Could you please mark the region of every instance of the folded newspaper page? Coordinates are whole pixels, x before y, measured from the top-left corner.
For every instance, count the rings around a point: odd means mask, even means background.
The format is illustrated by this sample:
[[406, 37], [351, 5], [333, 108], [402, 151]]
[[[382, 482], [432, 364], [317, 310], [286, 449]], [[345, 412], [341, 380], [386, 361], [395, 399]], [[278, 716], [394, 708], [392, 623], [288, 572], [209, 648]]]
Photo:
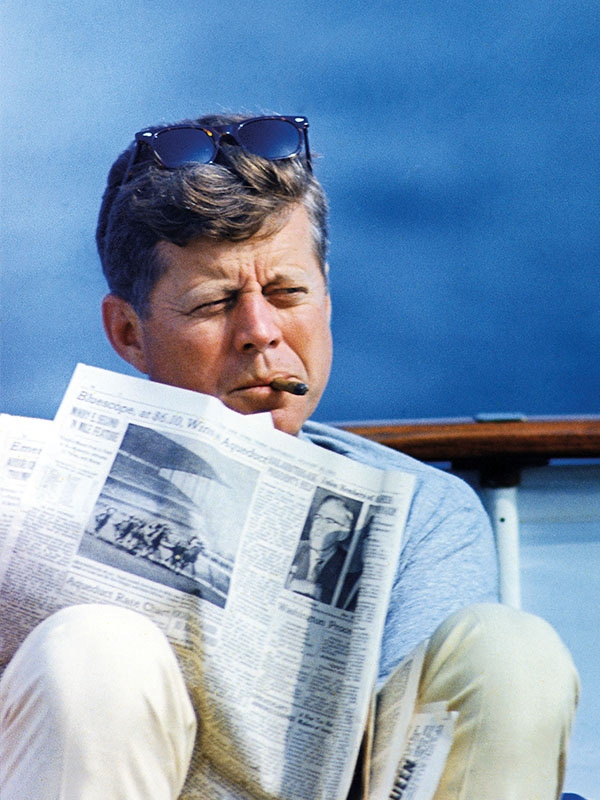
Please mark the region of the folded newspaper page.
[[425, 706], [412, 717], [408, 738], [392, 789], [388, 796], [393, 800], [432, 800], [438, 786], [452, 742], [452, 737], [458, 712], [448, 712], [445, 703], [433, 703]]
[[423, 642], [408, 656], [403, 660], [389, 677], [375, 698], [374, 711], [373, 740], [369, 765], [369, 795], [372, 800], [386, 800], [389, 796], [391, 788], [395, 783], [399, 766], [403, 764], [403, 758], [407, 743], [413, 714], [416, 707], [418, 688], [427, 642]]
[[368, 763], [368, 790], [365, 796], [370, 800], [432, 800], [438, 786], [452, 742], [457, 713], [448, 711], [445, 703], [436, 703], [419, 707], [417, 697], [422, 667], [428, 642], [424, 641], [397, 666], [377, 695], [373, 704], [372, 742], [369, 748], [370, 756]]
[[[197, 748], [182, 798], [344, 800], [348, 795], [375, 685], [381, 634], [414, 483], [411, 475], [373, 469], [274, 429], [269, 415], [240, 416], [211, 397], [79, 364], [52, 424], [0, 425], [1, 476], [13, 503], [0, 531], [0, 669], [28, 634], [45, 616], [74, 603], [107, 603], [130, 608], [148, 616], [166, 633], [178, 656], [200, 721]], [[316, 563], [308, 542], [323, 541], [322, 525], [331, 520], [348, 530], [335, 551], [335, 566]], [[8, 464], [6, 447], [32, 447], [21, 477]], [[418, 724], [411, 710], [402, 714], [406, 741], [417, 755]], [[398, 762], [391, 783], [399, 781]]]
[[452, 741], [457, 713], [448, 711], [446, 703], [435, 703], [419, 707], [418, 696], [419, 683], [428, 642], [424, 640], [392, 672], [381, 689], [373, 695], [358, 764], [348, 800], [433, 800], [443, 772]]
[[3, 551], [13, 519], [18, 509], [26, 487], [26, 482], [30, 476], [52, 428], [52, 423], [48, 420], [0, 414], [0, 566], [3, 562]]

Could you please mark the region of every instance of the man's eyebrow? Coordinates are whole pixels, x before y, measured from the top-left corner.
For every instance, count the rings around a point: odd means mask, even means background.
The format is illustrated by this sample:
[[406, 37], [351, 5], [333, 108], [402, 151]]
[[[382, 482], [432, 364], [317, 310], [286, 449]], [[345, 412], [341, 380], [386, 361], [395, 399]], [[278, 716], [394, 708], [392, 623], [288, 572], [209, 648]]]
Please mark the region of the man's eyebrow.
[[317, 275], [310, 274], [307, 270], [300, 266], [291, 265], [288, 267], [281, 267], [275, 268], [272, 272], [268, 270], [265, 279], [265, 285], [269, 285], [275, 283], [293, 282], [307, 285], [317, 283]]

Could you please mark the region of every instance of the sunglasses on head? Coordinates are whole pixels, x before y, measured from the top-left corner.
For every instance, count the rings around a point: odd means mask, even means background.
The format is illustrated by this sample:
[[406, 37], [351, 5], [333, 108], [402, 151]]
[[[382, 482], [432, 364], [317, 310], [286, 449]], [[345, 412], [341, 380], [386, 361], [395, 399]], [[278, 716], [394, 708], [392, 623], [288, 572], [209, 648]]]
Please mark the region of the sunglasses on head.
[[234, 144], [255, 155], [274, 161], [294, 157], [304, 148], [306, 167], [312, 171], [307, 129], [309, 125], [308, 120], [301, 116], [262, 116], [228, 124], [211, 126], [189, 123], [171, 126], [157, 130], [143, 130], [134, 135], [137, 144], [125, 173], [124, 183], [128, 180], [131, 169], [138, 159], [143, 146], [149, 148], [157, 163], [168, 169], [175, 169], [189, 163], [208, 164], [214, 162], [222, 144]]

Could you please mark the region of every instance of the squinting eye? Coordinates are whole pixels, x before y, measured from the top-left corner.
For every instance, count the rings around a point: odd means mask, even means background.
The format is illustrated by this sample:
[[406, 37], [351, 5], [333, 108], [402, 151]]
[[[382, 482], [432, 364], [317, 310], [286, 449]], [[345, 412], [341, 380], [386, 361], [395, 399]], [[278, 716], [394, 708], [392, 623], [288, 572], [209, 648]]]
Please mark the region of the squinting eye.
[[299, 286], [301, 287], [283, 287], [273, 288], [266, 291], [265, 294], [272, 302], [286, 304], [293, 304], [302, 300], [308, 293], [308, 288]]
[[230, 295], [225, 297], [224, 297], [195, 306], [189, 313], [190, 316], [208, 316], [229, 310], [236, 303], [236, 295]]

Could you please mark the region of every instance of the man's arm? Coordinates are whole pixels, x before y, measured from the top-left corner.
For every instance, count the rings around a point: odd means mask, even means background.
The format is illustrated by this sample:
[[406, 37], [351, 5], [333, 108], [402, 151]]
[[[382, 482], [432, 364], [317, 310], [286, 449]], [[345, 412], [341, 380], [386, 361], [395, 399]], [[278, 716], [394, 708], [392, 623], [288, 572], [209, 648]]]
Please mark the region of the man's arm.
[[442, 473], [444, 479], [422, 477], [418, 484], [407, 523], [402, 551], [393, 587], [385, 625], [380, 666], [380, 678], [386, 676], [401, 659], [417, 644], [431, 635], [440, 623], [456, 610], [475, 603], [499, 601], [496, 550], [489, 520], [477, 496], [465, 483]]

